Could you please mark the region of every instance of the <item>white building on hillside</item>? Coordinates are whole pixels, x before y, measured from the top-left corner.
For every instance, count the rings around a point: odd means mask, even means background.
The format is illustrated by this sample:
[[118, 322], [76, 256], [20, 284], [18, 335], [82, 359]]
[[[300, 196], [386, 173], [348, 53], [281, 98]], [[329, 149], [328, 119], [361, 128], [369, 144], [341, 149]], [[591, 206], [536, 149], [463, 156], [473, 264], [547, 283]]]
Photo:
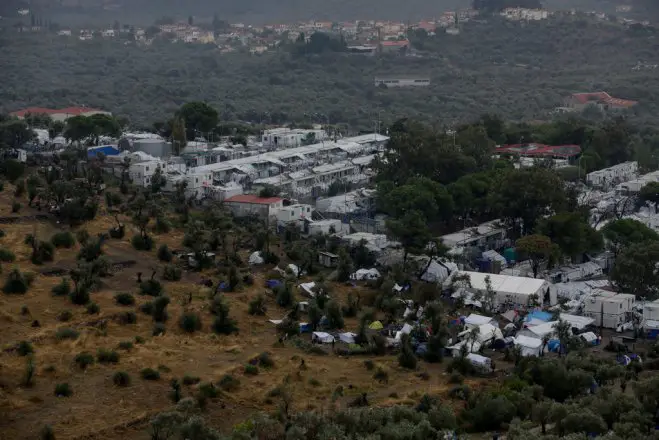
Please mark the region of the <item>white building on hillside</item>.
[[445, 235], [440, 237], [444, 245], [452, 249], [471, 247], [477, 247], [483, 251], [500, 248], [506, 246], [506, 231], [501, 221], [497, 219], [479, 225], [475, 227], [467, 228], [457, 232]]
[[306, 142], [309, 144], [313, 144], [327, 139], [327, 135], [325, 131], [321, 129], [301, 129], [277, 128], [276, 129], [264, 130], [262, 137], [262, 143], [265, 148], [289, 148], [302, 146]]
[[638, 164], [635, 160], [634, 161], [626, 162], [607, 168], [591, 172], [586, 175], [586, 182], [593, 187], [607, 191], [617, 185], [634, 179], [638, 174]]
[[147, 161], [139, 162], [131, 164], [128, 171], [130, 180], [136, 185], [144, 187], [151, 185], [151, 177], [156, 173], [156, 169], [160, 168], [164, 176], [166, 163], [159, 160], [149, 160]]
[[629, 320], [635, 304], [635, 296], [630, 294], [616, 294], [618, 293], [602, 290], [595, 290], [584, 302], [584, 310], [583, 315], [593, 318], [595, 325], [614, 329]]
[[490, 284], [495, 293], [495, 305], [506, 309], [510, 309], [516, 307], [525, 307], [530, 305], [532, 301], [532, 297], [536, 296], [536, 301], [542, 304], [546, 302], [554, 306], [557, 302], [555, 292], [550, 291], [548, 282], [544, 279], [540, 279], [483, 273], [481, 272], [456, 271], [445, 281], [444, 285], [448, 287], [456, 276], [467, 275], [470, 281], [470, 286], [465, 287], [466, 293], [473, 295], [479, 293], [483, 294], [487, 292], [487, 278], [489, 277]]

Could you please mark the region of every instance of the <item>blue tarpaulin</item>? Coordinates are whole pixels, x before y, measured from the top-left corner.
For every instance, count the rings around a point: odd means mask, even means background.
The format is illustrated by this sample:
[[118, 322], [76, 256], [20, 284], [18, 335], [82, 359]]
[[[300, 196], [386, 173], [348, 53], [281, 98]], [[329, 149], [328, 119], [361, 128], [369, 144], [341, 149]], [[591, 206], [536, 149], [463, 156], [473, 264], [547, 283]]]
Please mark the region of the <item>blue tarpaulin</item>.
[[267, 287], [272, 289], [282, 284], [280, 280], [272, 279], [273, 280], [268, 280], [266, 281], [266, 285]]
[[539, 321], [547, 322], [551, 321], [552, 316], [550, 313], [542, 311], [533, 311], [526, 316], [525, 321], [528, 322], [534, 319], [541, 320]]

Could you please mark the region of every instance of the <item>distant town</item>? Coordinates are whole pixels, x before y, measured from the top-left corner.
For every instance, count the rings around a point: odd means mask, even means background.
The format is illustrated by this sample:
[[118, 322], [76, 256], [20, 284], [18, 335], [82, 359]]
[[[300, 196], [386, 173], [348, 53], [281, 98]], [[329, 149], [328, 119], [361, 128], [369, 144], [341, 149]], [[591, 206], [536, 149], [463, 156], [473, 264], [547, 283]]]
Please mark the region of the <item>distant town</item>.
[[[149, 27], [138, 27], [117, 22], [106, 28], [85, 28], [81, 29], [65, 28], [40, 18], [27, 9], [21, 9], [17, 14], [24, 19], [4, 29], [0, 20], [0, 30], [24, 33], [53, 33], [64, 38], [76, 38], [82, 41], [98, 39], [121, 39], [127, 44], [151, 45], [156, 41], [193, 44], [214, 44], [223, 53], [240, 51], [256, 54], [272, 51], [287, 43], [298, 41], [302, 38], [308, 41], [313, 33], [320, 32], [342, 38], [350, 52], [369, 54], [377, 52], [392, 52], [405, 51], [410, 48], [409, 33], [418, 31], [425, 32], [429, 37], [439, 34], [458, 35], [462, 29], [461, 23], [479, 19], [479, 11], [471, 9], [444, 12], [440, 16], [416, 22], [360, 20], [342, 22], [312, 21], [284, 24], [270, 24], [259, 26], [242, 23], [227, 23], [215, 17], [212, 22], [197, 23], [194, 17], [181, 21], [165, 17]], [[651, 22], [633, 20], [620, 16], [613, 17], [601, 12], [579, 12], [575, 10], [556, 12], [540, 9], [508, 8], [500, 12], [501, 17], [513, 21], [532, 21], [547, 20], [553, 15], [571, 15], [584, 14], [602, 21], [613, 21], [623, 25], [638, 25], [649, 26]], [[631, 6], [621, 4], [616, 11], [623, 15], [631, 10]]]

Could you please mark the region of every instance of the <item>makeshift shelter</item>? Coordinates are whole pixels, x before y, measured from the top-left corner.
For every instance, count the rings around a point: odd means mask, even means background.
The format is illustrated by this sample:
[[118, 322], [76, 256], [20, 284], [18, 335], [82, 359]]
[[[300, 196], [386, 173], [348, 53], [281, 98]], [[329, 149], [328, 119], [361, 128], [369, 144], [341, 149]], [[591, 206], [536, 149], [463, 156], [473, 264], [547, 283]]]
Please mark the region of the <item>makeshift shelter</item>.
[[290, 263], [292, 264], [288, 264], [287, 269], [287, 271], [290, 271], [294, 276], [299, 277], [300, 275], [300, 269], [297, 265]]
[[316, 296], [316, 292], [314, 290], [316, 285], [315, 282], [311, 282], [307, 283], [301, 283], [299, 286], [302, 291], [306, 293], [309, 297], [313, 298]]
[[308, 333], [312, 331], [312, 327], [310, 323], [302, 322], [300, 322], [299, 325], [300, 333]]
[[579, 337], [583, 339], [588, 345], [598, 345], [599, 343], [599, 339], [595, 333], [591, 332], [587, 332], [579, 335]]
[[468, 353], [466, 358], [476, 369], [482, 373], [490, 372], [492, 370], [491, 365], [491, 361], [489, 358], [473, 353]]
[[493, 320], [493, 318], [477, 314], [471, 314], [465, 318], [464, 322], [467, 327], [478, 327], [482, 325], [491, 323]]
[[545, 323], [551, 321], [551, 319], [552, 315], [550, 313], [538, 310], [536, 310], [527, 314], [525, 318], [525, 322], [538, 321], [541, 323]]
[[355, 339], [357, 335], [357, 334], [350, 332], [346, 332], [344, 333], [340, 333], [339, 336], [340, 341], [345, 342], [343, 343], [353, 344], [355, 343]]
[[584, 316], [573, 315], [561, 313], [560, 318], [561, 320], [569, 322], [571, 327], [580, 331], [593, 324], [594, 324], [595, 320], [596, 319]]
[[380, 278], [381, 276], [377, 269], [372, 268], [370, 269], [359, 269], [354, 273], [349, 276], [353, 280], [375, 280]]
[[413, 326], [407, 323], [405, 323], [401, 330], [396, 332], [395, 338], [396, 340], [400, 340], [401, 339], [403, 334], [410, 334], [413, 329]]
[[540, 356], [542, 349], [542, 340], [535, 338], [522, 335], [518, 335], [514, 340], [514, 345], [520, 348], [521, 356]]
[[556, 331], [555, 327], [558, 321], [552, 321], [546, 323], [526, 328], [518, 333], [518, 336], [521, 335], [542, 340], [545, 335], [553, 336]]
[[374, 321], [369, 325], [369, 329], [374, 330], [382, 330], [383, 328], [383, 324], [379, 321]]
[[258, 251], [253, 253], [249, 256], [248, 263], [251, 265], [256, 265], [263, 264], [265, 260], [263, 258], [260, 251]]
[[467, 347], [467, 353], [475, 353], [479, 352], [481, 348], [481, 344], [476, 341], [468, 341], [464, 340], [446, 348], [446, 349], [450, 351], [453, 357], [459, 357], [461, 353], [463, 345]]
[[321, 343], [325, 343], [327, 344], [335, 342], [335, 338], [331, 334], [324, 332], [313, 332], [312, 335], [312, 342]]
[[427, 264], [427, 269], [420, 278], [423, 281], [430, 283], [441, 283], [448, 278], [450, 274], [458, 270], [458, 266], [454, 263], [446, 261], [446, 262], [433, 258], [428, 266], [428, 261], [428, 257], [418, 259], [419, 263], [425, 267]]

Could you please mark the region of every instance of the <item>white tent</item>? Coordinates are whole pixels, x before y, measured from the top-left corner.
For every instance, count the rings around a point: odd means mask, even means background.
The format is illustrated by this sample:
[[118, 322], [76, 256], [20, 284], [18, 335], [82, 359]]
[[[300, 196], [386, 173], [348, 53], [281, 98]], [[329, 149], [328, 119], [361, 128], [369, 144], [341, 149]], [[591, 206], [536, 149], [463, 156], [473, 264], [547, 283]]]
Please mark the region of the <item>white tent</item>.
[[359, 269], [354, 273], [349, 276], [353, 280], [372, 280], [379, 279], [381, 276], [378, 270], [374, 268], [370, 269]]
[[396, 332], [395, 338], [396, 340], [400, 340], [401, 339], [403, 334], [410, 334], [413, 329], [413, 326], [409, 324], [405, 323], [401, 330]]
[[476, 353], [480, 351], [481, 345], [478, 341], [470, 342], [465, 340], [446, 348], [450, 350], [453, 357], [458, 357], [460, 354], [463, 346], [467, 345], [467, 352]]
[[588, 343], [590, 344], [594, 344], [597, 340], [598, 339], [594, 332], [587, 332], [579, 335], [582, 338]]
[[254, 265], [263, 264], [264, 260], [262, 256], [260, 251], [258, 251], [251, 254], [248, 261], [250, 265]]
[[335, 341], [335, 337], [330, 334], [325, 332], [313, 332], [312, 337], [312, 341], [314, 341], [322, 343], [331, 343]]
[[300, 275], [300, 269], [297, 265], [290, 263], [292, 264], [288, 264], [287, 269], [289, 271], [294, 275], [297, 277]]
[[516, 347], [520, 347], [522, 356], [538, 356], [541, 354], [542, 346], [542, 340], [535, 338], [522, 335], [518, 335], [514, 340], [514, 344]]
[[491, 361], [489, 358], [473, 353], [468, 353], [466, 359], [475, 367], [483, 371], [487, 371], [491, 370]]
[[561, 320], [569, 322], [572, 328], [577, 328], [578, 330], [582, 330], [586, 327], [593, 324], [596, 319], [584, 316], [573, 315], [561, 313], [560, 318]]
[[347, 332], [339, 334], [339, 339], [343, 342], [350, 344], [354, 344], [355, 342], [355, 337], [358, 336], [354, 333], [350, 332]]
[[493, 319], [492, 317], [488, 317], [481, 315], [471, 313], [465, 320], [465, 325], [468, 327], [476, 327], [480, 326], [484, 324], [490, 324]]
[[301, 283], [299, 286], [304, 292], [312, 298], [313, 298], [317, 295], [316, 294], [313, 289], [315, 288], [315, 282], [311, 282], [307, 283]]
[[[458, 266], [454, 263], [450, 262], [445, 262], [433, 259], [427, 269], [421, 277], [421, 280], [431, 283], [441, 283], [448, 278], [451, 273], [458, 270]], [[420, 258], [419, 263], [425, 267], [428, 263], [427, 257], [425, 258]]]
[[[500, 329], [488, 323], [478, 326], [478, 336], [476, 340], [478, 342], [482, 345], [488, 345], [495, 340], [499, 339], [503, 339], [503, 335]], [[472, 329], [466, 330], [460, 333], [458, 337], [462, 339], [469, 339], [469, 334], [474, 331], [472, 327]]]
[[538, 325], [527, 328], [519, 332], [519, 336], [520, 335], [526, 336], [531, 338], [542, 339], [546, 335], [552, 336], [556, 332], [555, 327], [558, 321], [551, 321]]

